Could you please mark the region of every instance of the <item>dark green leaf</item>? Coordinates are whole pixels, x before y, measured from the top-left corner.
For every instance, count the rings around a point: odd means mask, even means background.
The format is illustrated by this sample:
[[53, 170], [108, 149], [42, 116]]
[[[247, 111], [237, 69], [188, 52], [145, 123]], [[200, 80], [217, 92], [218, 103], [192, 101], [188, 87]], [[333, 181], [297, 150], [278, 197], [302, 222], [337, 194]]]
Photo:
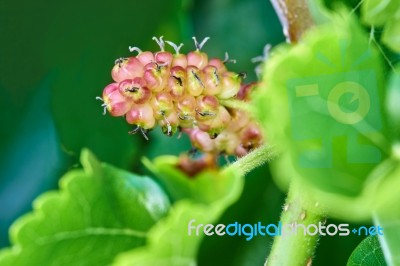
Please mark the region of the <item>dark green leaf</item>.
[[149, 229], [161, 218], [165, 215], [169, 208], [169, 202], [165, 195], [155, 182], [147, 177], [140, 177], [99, 162], [86, 150], [82, 152], [81, 160], [84, 170], [71, 170], [60, 181], [61, 190], [57, 192], [48, 192], [37, 199], [34, 204], [34, 212], [19, 219], [12, 227], [10, 232], [13, 247], [2, 251], [0, 258], [0, 265], [105, 265], [109, 264], [118, 253], [143, 245]]
[[[194, 198], [189, 197], [178, 201], [172, 206], [168, 216], [158, 223], [150, 230], [147, 245], [141, 248], [138, 248], [119, 256], [114, 264], [119, 266], [128, 265], [138, 265], [142, 266], [149, 265], [195, 265], [199, 245], [204, 234], [202, 233], [197, 237], [193, 230], [192, 235], [188, 235], [188, 225], [190, 221], [194, 219], [194, 225], [214, 223], [226, 209], [230, 205], [237, 200], [241, 193], [243, 184], [243, 177], [230, 170], [223, 170], [219, 172], [211, 171], [205, 171], [199, 176], [191, 177], [194, 179], [201, 178], [201, 181], [191, 183], [194, 189], [209, 191], [209, 195], [212, 195], [211, 187], [214, 185], [214, 195], [211, 197], [194, 196]], [[180, 173], [179, 179], [184, 177], [188, 179], [191, 178]], [[172, 178], [176, 173], [171, 172], [167, 175]], [[163, 157], [163, 164], [169, 163]], [[170, 159], [172, 165], [175, 161]]]
[[286, 171], [291, 167], [304, 180], [323, 190], [348, 196], [356, 196], [361, 192], [366, 176], [388, 155], [389, 146], [385, 139], [386, 129], [382, 116], [384, 83], [380, 56], [376, 50], [370, 46], [366, 35], [353, 18], [345, 14], [333, 16], [331, 23], [320, 26], [309, 32], [302, 42], [291, 49], [283, 47], [277, 50], [267, 62], [264, 72], [264, 86], [255, 92], [255, 113], [263, 124], [270, 141], [278, 146], [289, 159], [277, 171]]
[[348, 261], [347, 266], [379, 266], [377, 265], [383, 266], [387, 265], [384, 258], [379, 242], [378, 237], [374, 236], [369, 236], [361, 242], [353, 252]]

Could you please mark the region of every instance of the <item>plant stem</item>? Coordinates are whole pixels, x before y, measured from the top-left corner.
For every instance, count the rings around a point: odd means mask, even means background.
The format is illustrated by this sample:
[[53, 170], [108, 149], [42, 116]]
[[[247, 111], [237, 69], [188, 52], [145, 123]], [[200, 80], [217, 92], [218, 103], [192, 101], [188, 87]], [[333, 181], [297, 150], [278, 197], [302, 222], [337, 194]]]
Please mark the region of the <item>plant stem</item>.
[[270, 0], [273, 5], [282, 25], [284, 33], [288, 41], [288, 42], [295, 43], [299, 40], [304, 33], [306, 31], [313, 25], [313, 21], [309, 10], [307, 0]]
[[[306, 209], [305, 206], [306, 195], [303, 194], [301, 188], [297, 182], [292, 182], [282, 213], [280, 221], [282, 228], [282, 235], [275, 237], [273, 245], [270, 254], [265, 263], [265, 266], [279, 266], [283, 265], [300, 266], [311, 266], [313, 254], [319, 238], [319, 233], [315, 226], [310, 227], [310, 233], [315, 235], [304, 233], [304, 227], [306, 228], [310, 225], [314, 225], [319, 226], [323, 218], [322, 213], [319, 209], [319, 204], [315, 203], [313, 209]], [[291, 234], [291, 228], [296, 228], [297, 225], [297, 233]]]
[[230, 168], [235, 168], [235, 171], [240, 171], [243, 176], [247, 173], [256, 168], [272, 160], [276, 157], [277, 153], [274, 147], [269, 145], [264, 145], [260, 147], [251, 152], [247, 155], [241, 158], [232, 164], [227, 167]]

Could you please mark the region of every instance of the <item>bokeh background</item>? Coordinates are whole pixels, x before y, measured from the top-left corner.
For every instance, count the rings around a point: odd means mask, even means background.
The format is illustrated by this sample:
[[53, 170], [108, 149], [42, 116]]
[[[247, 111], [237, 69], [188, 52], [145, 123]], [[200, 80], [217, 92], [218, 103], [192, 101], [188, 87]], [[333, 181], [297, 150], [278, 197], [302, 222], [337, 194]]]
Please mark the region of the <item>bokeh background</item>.
[[[52, 1], [48, 0], [26, 1], [0, 0], [0, 225], [0, 248], [8, 245], [8, 227], [17, 217], [31, 210], [32, 201], [42, 192], [57, 188], [59, 178], [69, 169], [77, 167], [80, 150], [84, 147], [89, 148], [100, 160], [134, 172], [146, 173], [139, 160], [143, 155], [151, 158], [164, 154], [176, 154], [190, 150], [188, 139], [167, 138], [157, 130], [152, 131], [148, 142], [139, 135], [127, 135], [130, 128], [123, 119], [102, 115], [101, 102], [95, 100], [95, 96], [100, 96], [104, 87], [111, 82], [110, 72], [116, 58], [130, 55], [128, 46], [137, 46], [144, 50], [157, 51], [158, 47], [151, 37], [163, 35], [166, 40], [185, 44], [182, 51], [187, 52], [194, 49], [192, 36], [202, 39], [207, 36], [211, 38], [204, 48], [210, 57], [223, 57], [226, 50], [238, 63], [229, 67], [238, 72], [247, 72], [249, 82], [256, 80], [252, 58], [262, 54], [264, 45], [268, 43], [275, 45], [284, 41], [279, 22], [268, 0], [167, 0], [69, 1]], [[277, 223], [285, 195], [274, 185], [266, 165], [247, 176], [244, 191], [239, 201], [226, 211], [220, 222], [226, 224], [237, 221], [244, 223]], [[271, 246], [271, 238], [257, 237], [250, 241], [240, 237], [207, 237], [202, 243], [198, 259], [200, 265], [262, 265]], [[344, 265], [350, 253], [362, 238], [350, 237], [333, 237], [321, 239], [317, 258], [313, 265]]]

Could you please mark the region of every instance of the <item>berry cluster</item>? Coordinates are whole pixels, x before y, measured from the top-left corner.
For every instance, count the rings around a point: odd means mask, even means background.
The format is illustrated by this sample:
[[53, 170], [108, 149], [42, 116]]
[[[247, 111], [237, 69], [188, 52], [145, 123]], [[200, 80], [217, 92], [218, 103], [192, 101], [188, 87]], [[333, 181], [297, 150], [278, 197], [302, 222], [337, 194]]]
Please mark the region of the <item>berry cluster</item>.
[[[104, 112], [108, 111], [112, 116], [125, 116], [127, 122], [137, 126], [131, 133], [141, 132], [147, 140], [146, 133], [158, 124], [166, 135], [170, 136], [179, 130], [188, 133], [194, 147], [206, 153], [242, 156], [261, 144], [262, 138], [260, 129], [245, 111], [227, 107], [222, 102], [233, 99], [246, 101], [249, 95], [249, 91], [256, 84], [241, 85], [244, 75], [228, 71], [225, 63], [230, 61], [226, 53], [225, 61], [215, 58], [209, 60], [207, 54], [200, 50], [208, 39], [207, 37], [200, 43], [194, 38], [196, 50], [185, 55], [178, 52], [183, 44], [178, 46], [171, 42], [153, 37], [160, 47], [161, 51], [154, 53], [147, 51], [142, 51], [136, 47], [129, 47], [130, 52], [137, 51], [138, 56], [117, 59], [111, 72], [114, 82], [105, 87], [102, 97]], [[165, 42], [174, 48], [175, 54], [165, 51]]]

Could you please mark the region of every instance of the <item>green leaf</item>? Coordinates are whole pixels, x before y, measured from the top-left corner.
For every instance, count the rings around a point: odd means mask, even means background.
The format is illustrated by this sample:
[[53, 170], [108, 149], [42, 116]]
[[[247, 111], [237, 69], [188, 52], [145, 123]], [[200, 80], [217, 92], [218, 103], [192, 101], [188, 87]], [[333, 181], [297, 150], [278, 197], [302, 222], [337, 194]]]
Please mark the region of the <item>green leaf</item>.
[[159, 156], [152, 161], [152, 162], [145, 158], [143, 162], [148, 169], [152, 171], [159, 180], [174, 202], [175, 201], [188, 198], [196, 202], [203, 203], [211, 203], [223, 196], [226, 195], [234, 184], [231, 183], [236, 181], [228, 175], [220, 175], [218, 169], [210, 169], [206, 171], [203, 171], [194, 177], [189, 177], [175, 166], [178, 162], [178, 158], [174, 156]]
[[398, 15], [394, 18], [388, 21], [386, 24], [382, 37], [382, 42], [388, 46], [391, 49], [396, 52], [400, 53], [400, 9], [399, 7]]
[[386, 101], [386, 108], [388, 116], [389, 124], [393, 132], [398, 139], [400, 136], [400, 104], [399, 106], [400, 98], [400, 65], [398, 65], [395, 72], [392, 73], [389, 81], [388, 86]]
[[399, 8], [399, 4], [397, 0], [384, 0], [386, 1], [378, 0], [365, 0], [361, 8], [363, 20], [370, 25], [379, 26], [383, 26], [388, 20], [388, 19], [395, 15], [395, 14]]
[[391, 49], [396, 52], [400, 52], [400, 39], [399, 37], [400, 33], [400, 6], [398, 0], [388, 0], [384, 1], [378, 0], [365, 0], [362, 6], [362, 17], [365, 23], [371, 26], [384, 26], [384, 31], [382, 37], [382, 42]]
[[369, 236], [361, 242], [353, 252], [350, 257], [348, 261], [347, 266], [376, 266], [378, 265], [385, 266], [386, 264], [379, 242], [378, 238], [375, 236]]
[[399, 206], [400, 198], [399, 190], [400, 186], [400, 148], [399, 144], [395, 144], [393, 148], [393, 160], [396, 166], [385, 177], [380, 184], [378, 188], [378, 195], [375, 200], [374, 224], [383, 228], [383, 235], [379, 235], [379, 238], [382, 245], [382, 250], [389, 265], [400, 265], [400, 205]]
[[299, 44], [291, 48], [283, 47], [273, 52], [264, 69], [264, 87], [260, 87], [254, 98], [254, 112], [263, 125], [270, 142], [277, 145], [284, 157], [288, 157], [288, 162], [275, 169], [275, 174], [293, 169], [302, 180], [321, 190], [350, 197], [357, 196], [362, 190], [367, 176], [389, 153], [389, 145], [386, 140], [386, 127], [382, 117], [384, 82], [379, 53], [369, 44], [368, 39], [363, 30], [352, 17], [346, 14], [332, 16], [332, 22], [315, 28], [309, 32]]
[[[150, 231], [148, 235], [148, 242], [146, 246], [138, 248], [117, 257], [114, 265], [120, 266], [129, 265], [138, 265], [142, 266], [149, 265], [195, 265], [198, 248], [204, 234], [201, 231], [198, 237], [193, 229], [191, 235], [188, 234], [188, 225], [190, 221], [194, 219], [193, 225], [214, 223], [226, 209], [230, 205], [237, 200], [241, 193], [243, 185], [243, 178], [236, 172], [227, 169], [219, 172], [211, 171], [205, 171], [199, 176], [192, 177], [193, 179], [202, 178], [203, 182], [193, 183], [193, 186], [198, 190], [210, 190], [212, 185], [215, 184], [214, 189], [215, 196], [212, 199], [207, 196], [205, 201], [201, 197], [189, 198], [177, 201], [171, 208], [168, 216], [155, 225]], [[222, 190], [218, 187], [225, 187]], [[186, 176], [187, 180], [191, 178]]]
[[1, 252], [0, 259], [0, 265], [108, 265], [118, 253], [143, 245], [149, 229], [161, 218], [166, 214], [169, 208], [169, 201], [157, 184], [148, 177], [140, 177], [98, 162], [89, 151], [83, 150], [81, 157], [81, 162], [84, 169], [71, 170], [60, 180], [60, 192], [49, 192], [39, 197], [34, 203], [34, 211], [15, 222], [10, 231], [10, 235], [13, 246]]

